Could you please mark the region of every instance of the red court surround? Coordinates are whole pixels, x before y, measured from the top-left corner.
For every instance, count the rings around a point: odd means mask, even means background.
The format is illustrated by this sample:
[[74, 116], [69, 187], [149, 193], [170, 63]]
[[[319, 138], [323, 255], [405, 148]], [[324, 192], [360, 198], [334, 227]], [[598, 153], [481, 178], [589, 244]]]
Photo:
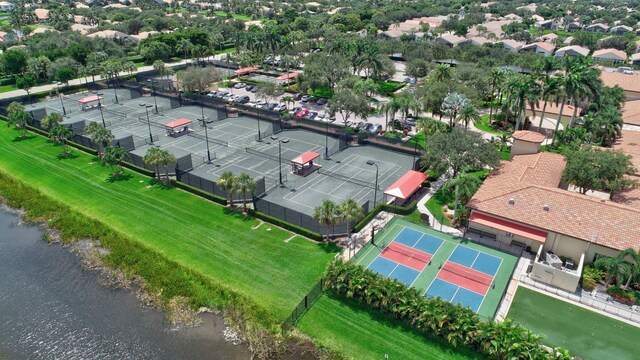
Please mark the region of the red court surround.
[[[473, 269], [448, 261], [447, 261], [437, 276], [438, 278], [449, 282], [485, 296], [493, 280], [493, 277]], [[467, 277], [458, 274], [463, 272]]]
[[431, 259], [432, 255], [396, 242], [391, 242], [379, 256], [406, 266], [421, 272], [427, 265]]

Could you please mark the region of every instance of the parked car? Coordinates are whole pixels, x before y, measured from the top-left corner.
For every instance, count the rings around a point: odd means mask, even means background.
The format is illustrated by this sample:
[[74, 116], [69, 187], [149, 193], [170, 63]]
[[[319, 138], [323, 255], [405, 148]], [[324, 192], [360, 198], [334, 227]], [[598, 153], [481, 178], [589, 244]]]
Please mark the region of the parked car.
[[303, 96], [303, 94], [299, 93], [297, 93], [293, 95], [293, 99], [297, 101], [300, 101]]
[[235, 89], [241, 89], [245, 87], [246, 87], [247, 84], [242, 82], [238, 83], [237, 82], [234, 86]]
[[213, 91], [211, 92], [205, 96], [209, 97], [216, 97], [217, 93], [217, 91]]
[[316, 103], [318, 105], [323, 106], [327, 104], [327, 99], [325, 98], [319, 98]]
[[378, 124], [374, 124], [368, 129], [369, 133], [374, 134], [378, 134], [382, 129], [382, 125]]
[[252, 93], [256, 93], [259, 89], [259, 88], [258, 86], [254, 86], [251, 90], [250, 92]]
[[301, 110], [303, 108], [299, 107], [294, 107], [291, 109], [291, 113], [294, 114]]
[[[357, 130], [360, 130], [365, 124], [365, 122], [363, 121], [359, 122], [353, 127]], [[354, 122], [355, 124], [355, 121]]]
[[359, 130], [362, 131], [369, 131], [373, 126], [374, 125], [370, 123], [366, 123], [362, 125]]
[[280, 104], [276, 106], [273, 110], [275, 111], [282, 112], [286, 110], [286, 105], [282, 104]]
[[246, 92], [247, 91], [250, 91], [256, 86], [247, 84], [245, 87]]
[[309, 101], [309, 97], [311, 96], [305, 95], [301, 97], [300, 101], [303, 103], [307, 103]]
[[405, 77], [403, 80], [404, 83], [410, 83], [411, 79], [410, 77]]
[[302, 109], [300, 110], [294, 114], [295, 117], [302, 118], [306, 117], [310, 112], [310, 111], [306, 109]]
[[305, 117], [305, 118], [310, 119], [315, 119], [315, 117], [319, 114], [316, 112], [309, 112]]
[[417, 79], [415, 78], [410, 78], [409, 83], [410, 84], [415, 84], [417, 81]]
[[221, 99], [225, 96], [228, 95], [228, 92], [224, 91], [220, 91], [216, 92], [216, 93], [215, 97]]
[[416, 119], [411, 117], [407, 117], [405, 120], [405, 124], [411, 126], [415, 126], [416, 124]]
[[238, 103], [243, 104], [245, 104], [249, 102], [250, 100], [249, 96], [245, 95], [241, 96], [238, 96], [235, 101]]

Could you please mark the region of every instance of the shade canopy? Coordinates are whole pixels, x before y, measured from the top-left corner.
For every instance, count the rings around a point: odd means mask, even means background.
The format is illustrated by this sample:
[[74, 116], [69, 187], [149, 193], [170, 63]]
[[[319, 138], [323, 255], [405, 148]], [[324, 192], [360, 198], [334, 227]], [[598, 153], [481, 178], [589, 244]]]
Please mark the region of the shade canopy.
[[165, 124], [164, 125], [166, 128], [171, 129], [172, 129], [192, 123], [192, 120], [185, 118], [180, 118], [182, 119], [178, 119]]
[[295, 164], [302, 165], [306, 164], [312, 161], [320, 156], [321, 155], [317, 153], [312, 151], [308, 151], [291, 160], [291, 162]]
[[86, 104], [91, 102], [98, 101], [103, 99], [103, 97], [98, 95], [91, 95], [93, 96], [88, 96], [83, 98], [77, 101], [81, 104]]
[[255, 67], [245, 67], [243, 68], [242, 68], [235, 70], [235, 73], [241, 75], [239, 74], [244, 74], [253, 72], [257, 70], [259, 70]]
[[276, 80], [286, 80], [294, 78], [299, 74], [295, 72], [290, 73], [284, 74], [276, 78]]
[[416, 171], [410, 170], [390, 186], [384, 193], [391, 196], [405, 200], [412, 196], [420, 187], [424, 181], [428, 178], [428, 175]]
[[546, 242], [547, 232], [535, 229], [522, 225], [474, 211], [471, 215], [469, 221], [477, 224], [486, 226], [532, 240], [542, 243]]

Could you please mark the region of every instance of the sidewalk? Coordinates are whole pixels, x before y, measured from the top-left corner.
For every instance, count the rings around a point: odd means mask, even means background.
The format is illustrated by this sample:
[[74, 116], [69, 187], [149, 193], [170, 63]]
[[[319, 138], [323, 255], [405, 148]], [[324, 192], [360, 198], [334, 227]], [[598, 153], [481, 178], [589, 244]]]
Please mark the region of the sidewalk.
[[435, 216], [429, 212], [426, 207], [426, 203], [448, 179], [444, 176], [434, 182], [432, 182], [428, 192], [418, 201], [417, 206], [418, 211], [422, 214], [429, 214], [429, 224], [433, 229], [438, 230], [442, 232], [456, 236], [463, 236], [463, 234], [460, 230], [444, 225], [437, 221]]

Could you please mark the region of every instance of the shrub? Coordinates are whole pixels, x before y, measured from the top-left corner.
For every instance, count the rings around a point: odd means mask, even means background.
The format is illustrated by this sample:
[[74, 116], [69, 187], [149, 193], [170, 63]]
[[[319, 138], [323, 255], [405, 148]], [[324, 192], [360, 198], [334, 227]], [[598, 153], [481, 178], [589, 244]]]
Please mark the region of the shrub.
[[219, 204], [226, 206], [227, 204], [227, 199], [207, 192], [176, 180], [171, 180], [171, 184], [177, 188], [181, 189], [193, 194], [204, 198]]
[[248, 208], [249, 215], [264, 221], [283, 228], [316, 241], [322, 241], [323, 239], [321, 234], [309, 230], [290, 223], [286, 222], [282, 220]]
[[625, 290], [618, 286], [613, 286], [607, 289], [607, 293], [615, 300], [621, 303], [629, 305], [633, 305], [639, 302], [640, 294], [633, 290]]
[[405, 206], [397, 206], [386, 204], [380, 204], [373, 209], [359, 222], [353, 226], [353, 232], [358, 232], [362, 230], [380, 211], [385, 211], [399, 215], [409, 215], [416, 209], [417, 205], [417, 201], [414, 201], [409, 204]]
[[352, 263], [344, 263], [340, 260], [335, 260], [328, 266], [323, 283], [323, 288], [339, 296], [352, 299], [367, 307], [375, 309], [404, 323], [422, 335], [441, 337], [453, 347], [464, 346], [494, 358], [501, 359], [572, 359], [566, 350], [555, 348], [550, 351], [541, 343], [541, 337], [507, 319], [501, 323], [481, 320], [479, 316], [469, 309], [461, 306], [452, 304], [439, 298], [424, 298], [421, 292], [398, 281], [391, 279]]

